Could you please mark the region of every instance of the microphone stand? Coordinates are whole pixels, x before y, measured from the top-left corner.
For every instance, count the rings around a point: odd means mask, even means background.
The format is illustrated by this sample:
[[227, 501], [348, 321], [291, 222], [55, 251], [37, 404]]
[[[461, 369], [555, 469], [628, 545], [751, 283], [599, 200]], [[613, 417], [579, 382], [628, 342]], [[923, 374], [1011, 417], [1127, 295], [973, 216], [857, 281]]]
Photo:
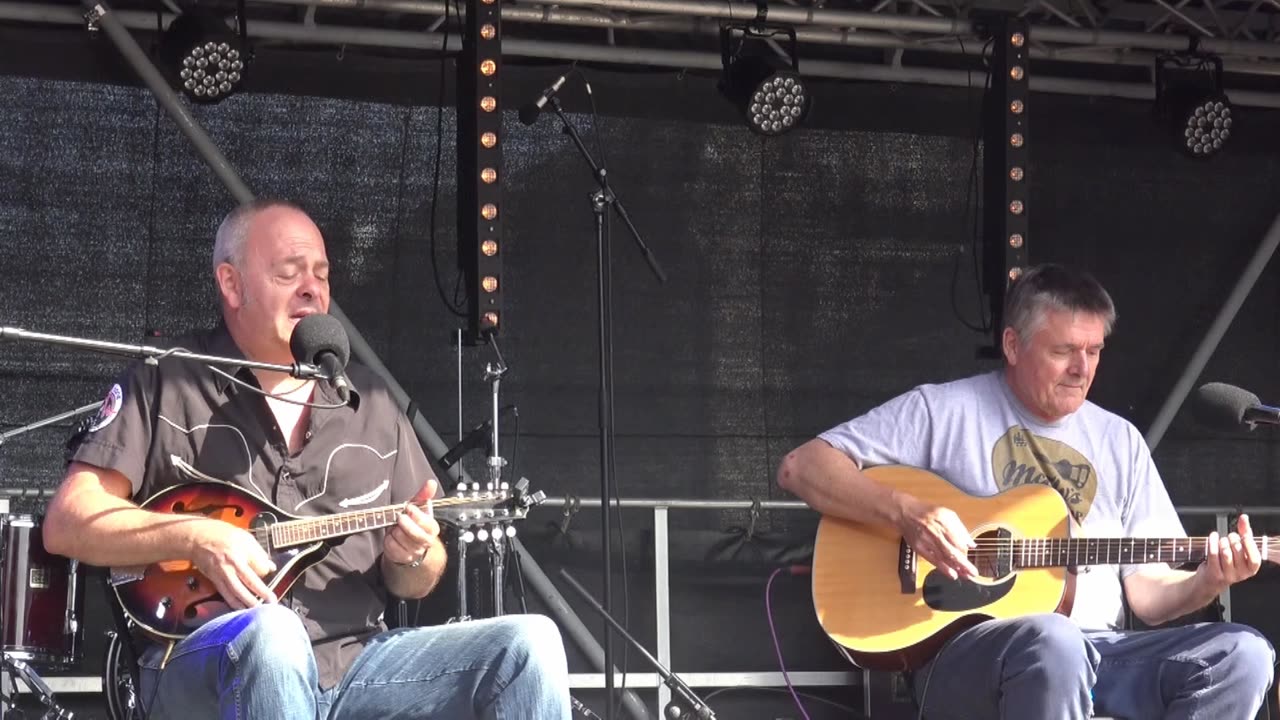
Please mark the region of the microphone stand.
[[[691, 716], [704, 720], [715, 720], [716, 716], [713, 710], [692, 691], [682, 680], [648, 652], [643, 645], [618, 624], [612, 617], [563, 567], [558, 573], [621, 635], [636, 648], [657, 670], [663, 681], [671, 690], [674, 696], [680, 696], [688, 705]], [[662, 711], [668, 720], [680, 720], [686, 717], [685, 709], [673, 698]], [[612, 675], [612, 667], [606, 667], [605, 671], [607, 675]]]
[[225, 367], [257, 369], [285, 373], [300, 379], [333, 380], [330, 376], [315, 365], [297, 362], [287, 365], [193, 353], [180, 348], [164, 349], [151, 346], [109, 342], [77, 337], [56, 335], [29, 331], [19, 328], [4, 326], [0, 328], [0, 340], [21, 340], [44, 343], [142, 359], [149, 364], [156, 365], [160, 359], [174, 357]]
[[[613, 435], [613, 389], [611, 279], [611, 251], [609, 234], [604, 231], [605, 207], [611, 207], [626, 226], [651, 269], [661, 283], [666, 284], [666, 276], [609, 184], [607, 170], [596, 163], [573, 125], [566, 116], [557, 97], [553, 96], [548, 101], [563, 125], [562, 131], [569, 136], [590, 168], [599, 187], [590, 195], [596, 233], [597, 253], [599, 339], [599, 389], [600, 465], [603, 594], [605, 618], [613, 622], [608, 613], [612, 608], [611, 530], [609, 513], [613, 502], [610, 495], [614, 458]], [[612, 635], [610, 624], [604, 626], [603, 648], [604, 652], [606, 703], [606, 720], [613, 720], [614, 688]]]
[[11, 438], [58, 422], [94, 411], [100, 408], [103, 403], [99, 401], [68, 411], [64, 412], [0, 434], [0, 447]]

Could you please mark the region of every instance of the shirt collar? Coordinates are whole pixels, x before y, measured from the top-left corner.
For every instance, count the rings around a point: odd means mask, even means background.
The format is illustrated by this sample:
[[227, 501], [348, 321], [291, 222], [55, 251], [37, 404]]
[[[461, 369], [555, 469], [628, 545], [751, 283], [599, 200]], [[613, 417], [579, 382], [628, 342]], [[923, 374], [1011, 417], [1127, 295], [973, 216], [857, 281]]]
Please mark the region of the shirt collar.
[[[211, 334], [208, 346], [209, 354], [220, 357], [241, 360], [247, 359], [230, 334], [225, 324], [221, 321]], [[224, 395], [238, 390], [231, 377], [258, 387], [258, 380], [248, 367], [222, 368], [223, 373], [214, 373], [215, 388]], [[329, 405], [337, 405], [341, 403], [336, 390], [331, 384], [325, 381], [317, 381], [314, 395], [316, 404]], [[356, 387], [351, 387], [350, 405], [353, 411], [358, 409], [360, 402], [360, 395]]]
[[[238, 360], [243, 360], [247, 359], [230, 334], [225, 324], [220, 322], [211, 334], [208, 345], [208, 353], [214, 356]], [[246, 382], [250, 382], [256, 385], [256, 379], [248, 368], [242, 367], [238, 368], [222, 367], [222, 373], [214, 373], [215, 386], [220, 393], [227, 394], [228, 388], [236, 389], [230, 377]]]

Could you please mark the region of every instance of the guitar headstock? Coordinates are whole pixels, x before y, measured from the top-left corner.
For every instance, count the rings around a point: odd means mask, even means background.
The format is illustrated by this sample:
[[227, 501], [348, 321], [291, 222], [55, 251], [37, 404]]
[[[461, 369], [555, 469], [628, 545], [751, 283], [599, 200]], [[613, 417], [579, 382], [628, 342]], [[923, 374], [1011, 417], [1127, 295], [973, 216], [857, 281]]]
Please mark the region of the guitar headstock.
[[522, 478], [513, 488], [504, 483], [497, 489], [480, 489], [479, 483], [457, 485], [452, 493], [433, 502], [434, 515], [437, 521], [453, 526], [463, 533], [469, 532], [479, 536], [502, 532], [509, 537], [515, 534], [511, 524], [527, 517], [529, 509], [545, 500], [545, 492], [528, 493], [528, 479]]

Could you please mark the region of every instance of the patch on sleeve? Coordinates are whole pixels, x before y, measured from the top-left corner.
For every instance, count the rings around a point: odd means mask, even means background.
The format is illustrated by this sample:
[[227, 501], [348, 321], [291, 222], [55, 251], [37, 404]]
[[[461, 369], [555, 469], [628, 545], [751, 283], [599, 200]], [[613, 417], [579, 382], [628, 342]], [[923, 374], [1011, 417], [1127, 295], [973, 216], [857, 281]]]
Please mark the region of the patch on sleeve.
[[95, 432], [108, 426], [117, 416], [122, 406], [123, 392], [120, 384], [115, 384], [110, 390], [89, 427], [89, 432]]

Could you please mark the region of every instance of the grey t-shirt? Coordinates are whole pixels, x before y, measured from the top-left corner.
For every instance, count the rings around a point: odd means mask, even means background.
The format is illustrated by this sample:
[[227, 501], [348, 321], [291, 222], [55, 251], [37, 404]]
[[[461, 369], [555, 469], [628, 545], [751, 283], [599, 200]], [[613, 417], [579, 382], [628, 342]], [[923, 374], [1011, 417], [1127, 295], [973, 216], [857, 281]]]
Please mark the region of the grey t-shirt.
[[[1077, 412], [1053, 424], [1041, 421], [1025, 408], [1008, 387], [1001, 370], [948, 383], [919, 386], [862, 415], [818, 436], [865, 467], [890, 464], [910, 465], [932, 471], [971, 495], [988, 496], [1028, 482], [1046, 484], [1059, 491], [1085, 535], [1096, 537], [1186, 537], [1183, 528], [1142, 436], [1130, 422], [1087, 401]], [[1123, 594], [1120, 579], [1139, 569], [1141, 565], [1099, 565], [1080, 569], [1071, 619], [1088, 631], [1123, 627]]]

